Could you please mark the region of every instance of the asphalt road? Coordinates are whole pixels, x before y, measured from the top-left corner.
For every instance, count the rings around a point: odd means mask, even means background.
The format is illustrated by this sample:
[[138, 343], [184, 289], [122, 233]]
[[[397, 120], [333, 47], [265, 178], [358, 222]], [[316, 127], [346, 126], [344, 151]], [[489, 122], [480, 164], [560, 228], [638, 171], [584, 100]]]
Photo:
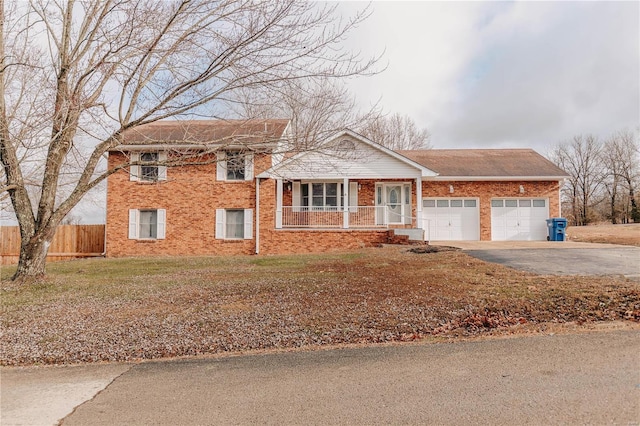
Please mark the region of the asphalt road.
[[640, 247], [602, 246], [598, 248], [561, 248], [547, 249], [543, 248], [525, 249], [499, 249], [477, 250], [465, 250], [465, 253], [482, 260], [501, 264], [515, 269], [547, 275], [623, 275], [629, 278], [640, 279]]
[[[110, 374], [113, 381], [103, 385], [104, 389], [78, 407], [62, 421], [62, 425], [126, 425], [255, 424], [631, 424], [640, 423], [640, 329], [568, 335], [545, 335], [496, 340], [387, 346], [140, 363], [94, 366], [91, 374], [75, 367], [2, 369], [2, 425], [19, 424], [21, 411], [8, 396], [19, 386], [24, 403], [37, 407], [52, 401], [38, 399], [37, 392], [54, 391], [59, 382], [51, 383], [50, 374], [59, 379], [66, 375], [68, 383], [83, 385], [100, 376], [104, 379]], [[25, 380], [32, 385], [32, 393], [24, 386]], [[101, 376], [100, 368], [112, 370]], [[22, 413], [28, 412], [29, 406], [23, 406]]]

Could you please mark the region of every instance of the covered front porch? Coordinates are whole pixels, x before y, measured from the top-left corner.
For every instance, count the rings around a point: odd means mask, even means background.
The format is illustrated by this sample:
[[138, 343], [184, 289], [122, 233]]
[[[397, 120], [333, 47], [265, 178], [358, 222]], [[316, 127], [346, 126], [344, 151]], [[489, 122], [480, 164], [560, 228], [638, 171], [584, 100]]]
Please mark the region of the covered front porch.
[[403, 156], [348, 130], [336, 134], [320, 145], [318, 149], [298, 154], [259, 174], [257, 178], [271, 179], [276, 181], [275, 207], [275, 231], [293, 231], [330, 232], [353, 231], [364, 234], [367, 230], [377, 233], [390, 229], [401, 231], [416, 229], [423, 235], [422, 210], [422, 178], [436, 176], [434, 172]]
[[323, 229], [376, 229], [399, 228], [421, 228], [421, 203], [416, 202], [421, 198], [421, 188], [420, 179], [408, 180], [391, 180], [353, 179], [346, 178], [342, 180], [288, 180], [278, 179], [276, 187], [276, 229], [296, 229], [300, 228]]

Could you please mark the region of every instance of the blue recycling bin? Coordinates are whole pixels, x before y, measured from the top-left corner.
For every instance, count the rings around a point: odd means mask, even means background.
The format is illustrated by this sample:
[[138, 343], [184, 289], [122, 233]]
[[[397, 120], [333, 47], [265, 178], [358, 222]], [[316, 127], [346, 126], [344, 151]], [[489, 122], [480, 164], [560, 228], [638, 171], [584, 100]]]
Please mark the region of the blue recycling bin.
[[547, 241], [565, 241], [567, 224], [567, 218], [551, 218], [546, 220], [548, 229]]

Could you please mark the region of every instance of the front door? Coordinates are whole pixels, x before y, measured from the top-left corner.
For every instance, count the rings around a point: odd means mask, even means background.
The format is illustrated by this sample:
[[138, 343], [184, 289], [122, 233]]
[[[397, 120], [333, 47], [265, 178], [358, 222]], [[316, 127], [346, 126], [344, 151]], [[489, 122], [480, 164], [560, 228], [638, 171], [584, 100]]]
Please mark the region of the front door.
[[409, 184], [405, 183], [378, 183], [376, 186], [376, 224], [380, 225], [395, 224], [411, 223], [410, 212], [410, 198], [411, 188]]
[[386, 202], [388, 218], [388, 223], [395, 224], [402, 223], [402, 185], [385, 185]]

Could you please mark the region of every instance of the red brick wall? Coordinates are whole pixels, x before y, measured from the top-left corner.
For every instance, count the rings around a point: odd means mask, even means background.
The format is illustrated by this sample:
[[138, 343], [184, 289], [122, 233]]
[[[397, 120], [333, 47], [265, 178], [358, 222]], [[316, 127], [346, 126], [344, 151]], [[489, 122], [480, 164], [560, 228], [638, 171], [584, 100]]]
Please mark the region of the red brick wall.
[[[225, 240], [215, 239], [215, 208], [250, 208], [255, 210], [255, 185], [254, 181], [228, 182], [216, 182], [216, 165], [212, 158], [208, 157], [212, 164], [168, 168], [166, 181], [151, 183], [130, 182], [128, 169], [114, 174], [108, 178], [106, 231], [107, 239], [107, 255], [111, 257], [128, 256], [179, 255], [244, 254], [254, 253], [255, 247], [255, 240]], [[134, 240], [128, 238], [128, 209], [166, 209], [166, 238], [162, 240]], [[256, 154], [254, 170], [259, 173], [271, 166], [271, 156]], [[125, 157], [119, 153], [109, 153], [109, 166], [112, 167], [124, 161]]]
[[[215, 160], [209, 164], [169, 168], [166, 182], [150, 183], [130, 182], [128, 169], [109, 176], [107, 194], [107, 255], [111, 257], [126, 256], [255, 254], [257, 229], [256, 217], [255, 181], [229, 182], [217, 182]], [[275, 229], [276, 180], [268, 179], [260, 182], [260, 198], [259, 249], [261, 254], [305, 253], [346, 250], [379, 245], [388, 241], [387, 230], [297, 230]], [[491, 239], [491, 197], [536, 197], [549, 199], [550, 216], [559, 216], [558, 197], [558, 182], [423, 182], [422, 197], [478, 197], [480, 201], [481, 240]], [[222, 208], [254, 209], [254, 240], [220, 240], [215, 238], [215, 210]], [[166, 238], [162, 240], [134, 240], [128, 238], [128, 223], [129, 209], [166, 209]], [[362, 180], [357, 203], [362, 206], [375, 205], [375, 180]], [[270, 166], [271, 156], [256, 154], [254, 168], [256, 175]], [[109, 160], [110, 168], [126, 160], [121, 153], [110, 153]], [[404, 179], [412, 183], [412, 204], [415, 217], [416, 194], [415, 181]], [[285, 190], [285, 200], [284, 205], [291, 205], [290, 192]], [[524, 185], [525, 193], [520, 195], [519, 186]], [[449, 193], [449, 185], [454, 185], [454, 194]]]
[[[543, 198], [548, 199], [550, 217], [556, 217], [560, 216], [559, 205], [559, 183], [555, 181], [539, 181], [479, 182], [445, 181], [439, 182], [427, 181], [422, 184], [422, 198], [437, 197], [449, 198], [460, 197], [468, 197], [479, 198], [480, 214], [480, 239], [484, 241], [491, 241], [491, 198]], [[524, 187], [525, 192], [520, 194], [520, 184]], [[450, 193], [450, 185], [454, 186], [454, 192]]]

